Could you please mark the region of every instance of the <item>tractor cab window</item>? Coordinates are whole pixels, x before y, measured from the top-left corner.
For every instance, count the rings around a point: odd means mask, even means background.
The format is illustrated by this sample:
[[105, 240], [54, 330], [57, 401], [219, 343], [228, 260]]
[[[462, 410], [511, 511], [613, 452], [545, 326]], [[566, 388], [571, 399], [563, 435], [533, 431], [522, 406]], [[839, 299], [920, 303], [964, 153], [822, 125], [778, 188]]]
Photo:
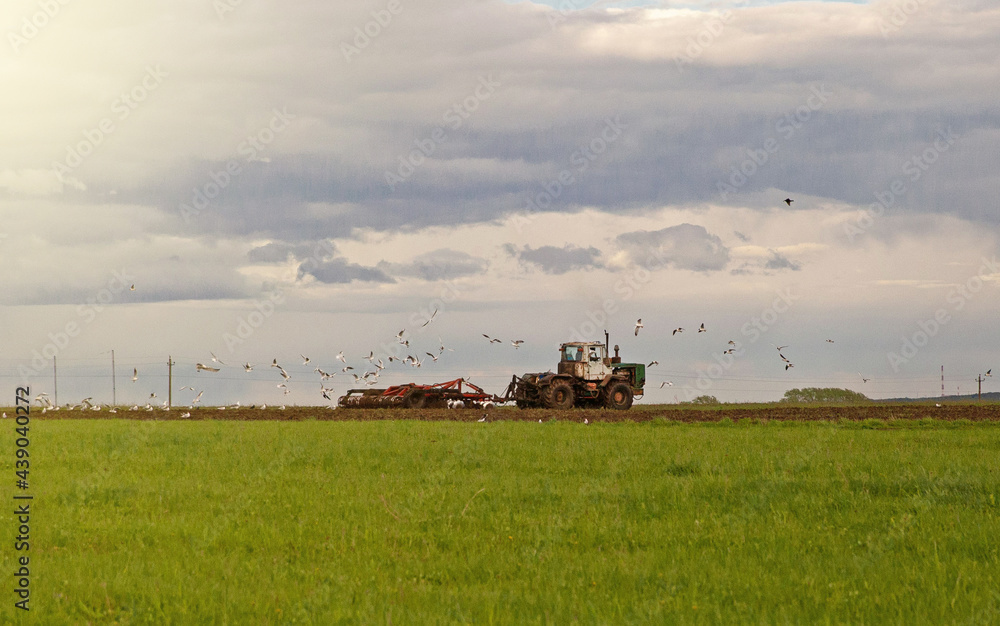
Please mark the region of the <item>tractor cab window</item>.
[[589, 352], [589, 362], [596, 362], [600, 360], [597, 349], [594, 347], [590, 347]]
[[583, 361], [583, 346], [578, 346], [566, 345], [563, 350], [563, 361]]

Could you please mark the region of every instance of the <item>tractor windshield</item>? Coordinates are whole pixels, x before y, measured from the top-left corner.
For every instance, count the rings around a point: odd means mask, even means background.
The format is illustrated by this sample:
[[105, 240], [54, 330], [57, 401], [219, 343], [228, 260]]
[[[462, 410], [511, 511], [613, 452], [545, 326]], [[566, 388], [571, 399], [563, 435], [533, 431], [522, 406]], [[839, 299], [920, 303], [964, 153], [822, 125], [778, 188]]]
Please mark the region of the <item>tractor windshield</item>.
[[565, 345], [562, 350], [562, 361], [584, 361], [584, 350], [583, 346], [577, 345]]

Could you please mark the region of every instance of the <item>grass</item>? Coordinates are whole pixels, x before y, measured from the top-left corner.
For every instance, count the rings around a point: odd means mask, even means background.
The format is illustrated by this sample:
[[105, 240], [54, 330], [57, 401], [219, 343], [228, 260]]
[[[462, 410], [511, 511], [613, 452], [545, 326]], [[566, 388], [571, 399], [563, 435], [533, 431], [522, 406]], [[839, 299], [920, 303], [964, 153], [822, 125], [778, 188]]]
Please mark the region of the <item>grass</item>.
[[[745, 420], [683, 425], [660, 419], [643, 424], [391, 422], [234, 422], [34, 421], [32, 428], [32, 608], [29, 618], [14, 609], [9, 575], [0, 609], [1, 623], [242, 624], [291, 623], [648, 623], [982, 623], [1000, 620], [1000, 423], [749, 423]], [[14, 573], [12, 506], [1, 514], [3, 572]]]

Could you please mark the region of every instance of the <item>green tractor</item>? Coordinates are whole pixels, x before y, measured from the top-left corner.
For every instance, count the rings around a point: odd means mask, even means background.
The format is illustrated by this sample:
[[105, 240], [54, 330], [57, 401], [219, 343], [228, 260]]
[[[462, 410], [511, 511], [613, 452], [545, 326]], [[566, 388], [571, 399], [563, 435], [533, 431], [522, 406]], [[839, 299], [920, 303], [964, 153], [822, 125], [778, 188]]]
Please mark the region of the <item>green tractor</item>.
[[609, 356], [607, 334], [604, 342], [569, 342], [560, 345], [560, 360], [557, 372], [531, 373], [513, 377], [504, 397], [514, 401], [521, 409], [539, 407], [555, 409], [568, 409], [574, 407], [602, 407], [619, 410], [627, 410], [632, 406], [634, 397], [642, 397], [645, 380], [645, 365], [641, 363], [623, 363], [618, 355], [619, 347], [614, 345], [615, 356]]

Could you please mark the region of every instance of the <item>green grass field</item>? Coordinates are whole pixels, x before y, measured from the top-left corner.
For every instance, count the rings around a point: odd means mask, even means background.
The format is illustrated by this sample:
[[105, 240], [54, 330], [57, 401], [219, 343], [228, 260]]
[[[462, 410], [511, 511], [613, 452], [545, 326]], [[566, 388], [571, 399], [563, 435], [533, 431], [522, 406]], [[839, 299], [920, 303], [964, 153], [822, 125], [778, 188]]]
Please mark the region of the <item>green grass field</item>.
[[2, 447], [9, 488], [0, 522], [4, 578], [0, 622], [53, 624], [480, 623], [988, 623], [1000, 620], [1000, 424], [919, 421], [886, 429], [884, 422], [677, 424], [661, 420], [643, 424], [383, 422], [170, 422], [32, 421], [31, 614], [13, 608], [14, 538], [12, 424]]

